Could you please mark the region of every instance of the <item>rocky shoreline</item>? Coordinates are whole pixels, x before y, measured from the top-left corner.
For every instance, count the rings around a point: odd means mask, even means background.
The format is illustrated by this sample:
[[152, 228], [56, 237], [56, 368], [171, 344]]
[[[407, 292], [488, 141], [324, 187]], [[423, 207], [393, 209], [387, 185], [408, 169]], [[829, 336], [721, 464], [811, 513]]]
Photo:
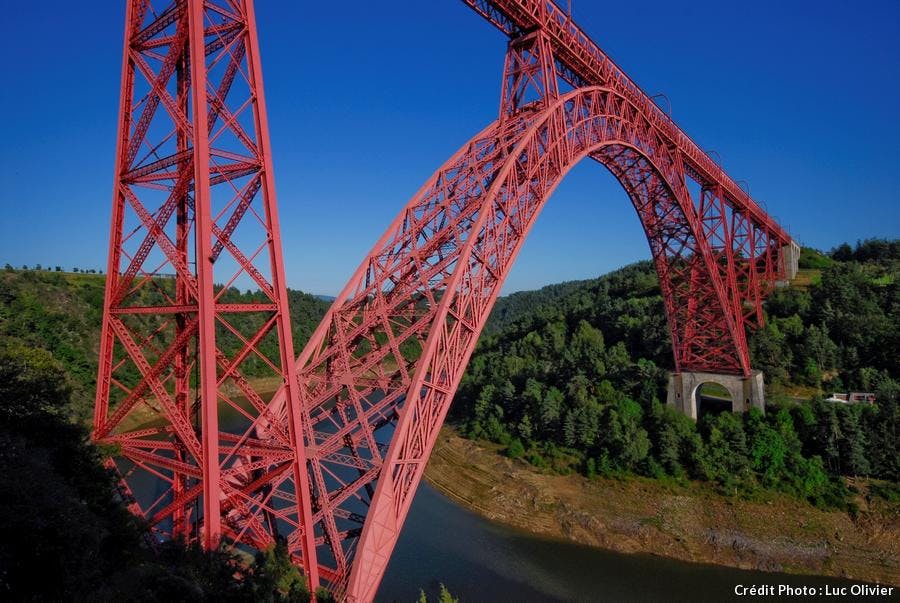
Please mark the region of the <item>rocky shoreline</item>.
[[719, 495], [700, 483], [678, 484], [643, 478], [612, 479], [542, 473], [526, 463], [503, 457], [497, 446], [463, 439], [452, 428], [444, 427], [426, 470], [426, 479], [447, 496], [488, 519], [547, 537], [563, 539], [625, 553], [649, 553], [681, 560], [768, 571], [835, 576], [900, 586], [900, 506], [866, 495], [865, 483], [857, 483], [859, 512], [824, 511], [784, 495], [770, 494], [761, 499], [750, 500]]

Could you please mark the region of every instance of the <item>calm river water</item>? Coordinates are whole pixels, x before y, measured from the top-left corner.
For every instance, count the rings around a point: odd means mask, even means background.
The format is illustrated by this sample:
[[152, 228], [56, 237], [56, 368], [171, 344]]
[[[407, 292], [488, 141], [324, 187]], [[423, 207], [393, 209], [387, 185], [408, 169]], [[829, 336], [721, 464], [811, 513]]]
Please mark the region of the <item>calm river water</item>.
[[[784, 584], [816, 586], [850, 586], [852, 582], [835, 578], [807, 577], [733, 569], [716, 566], [681, 562], [648, 555], [626, 555], [568, 543], [539, 538], [487, 521], [452, 502], [424, 482], [419, 489], [379, 592], [378, 601], [415, 603], [420, 587], [430, 594], [436, 593], [441, 582], [463, 603], [480, 602], [505, 602], [688, 601], [692, 602], [738, 600], [734, 593], [735, 584]], [[783, 599], [808, 600], [802, 596]], [[755, 601], [760, 597], [742, 597]]]

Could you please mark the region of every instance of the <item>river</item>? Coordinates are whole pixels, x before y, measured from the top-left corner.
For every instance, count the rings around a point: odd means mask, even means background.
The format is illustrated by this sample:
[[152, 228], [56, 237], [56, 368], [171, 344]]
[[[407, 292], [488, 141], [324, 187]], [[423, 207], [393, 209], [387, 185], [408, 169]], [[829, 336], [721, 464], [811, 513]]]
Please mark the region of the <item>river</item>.
[[791, 575], [741, 570], [719, 566], [689, 563], [648, 555], [621, 554], [580, 545], [541, 538], [490, 522], [459, 506], [423, 482], [419, 488], [378, 594], [377, 601], [414, 603], [422, 587], [434, 602], [439, 582], [444, 584], [462, 602], [510, 602], [683, 601], [697, 602], [739, 599], [734, 593], [735, 585], [783, 584], [797, 586], [850, 586], [853, 582], [836, 578]]

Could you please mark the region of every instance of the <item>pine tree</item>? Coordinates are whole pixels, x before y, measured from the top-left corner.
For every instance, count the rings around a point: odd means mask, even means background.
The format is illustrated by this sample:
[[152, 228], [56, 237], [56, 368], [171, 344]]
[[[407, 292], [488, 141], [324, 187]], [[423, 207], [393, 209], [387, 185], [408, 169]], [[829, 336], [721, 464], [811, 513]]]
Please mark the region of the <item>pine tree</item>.
[[838, 444], [841, 458], [841, 465], [844, 473], [855, 476], [862, 475], [868, 475], [870, 471], [869, 463], [866, 454], [866, 435], [859, 422], [859, 411], [861, 407], [843, 407], [839, 418], [842, 437], [840, 439]]

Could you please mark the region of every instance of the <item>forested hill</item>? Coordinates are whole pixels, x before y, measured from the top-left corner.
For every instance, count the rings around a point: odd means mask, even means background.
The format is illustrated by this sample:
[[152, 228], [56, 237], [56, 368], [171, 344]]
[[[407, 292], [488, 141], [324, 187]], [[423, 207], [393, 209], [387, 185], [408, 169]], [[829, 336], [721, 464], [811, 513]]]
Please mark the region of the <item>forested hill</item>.
[[[900, 370], [900, 247], [897, 241], [872, 240], [853, 247], [845, 244], [826, 255], [805, 248], [801, 261], [802, 274], [796, 285], [776, 292], [766, 303], [767, 328], [751, 336], [752, 363], [767, 372], [769, 415], [711, 415], [696, 425], [663, 407], [666, 372], [673, 360], [656, 276], [649, 262], [632, 265], [597, 279], [566, 283], [500, 298], [471, 362], [453, 409], [455, 419], [469, 437], [490, 439], [505, 445], [510, 456], [524, 456], [535, 465], [565, 472], [632, 472], [654, 476], [684, 476], [748, 490], [761, 487], [781, 490], [824, 504], [840, 504], [841, 475], [869, 475], [896, 481], [900, 476], [899, 421], [897, 407]], [[823, 392], [852, 390], [876, 391], [879, 403], [873, 407], [837, 405], [823, 401]]]
[[[222, 552], [207, 553], [172, 542], [154, 551], [143, 544], [143, 528], [114, 495], [113, 479], [101, 465], [101, 454], [88, 440], [85, 425], [92, 411], [105, 280], [103, 274], [34, 269], [15, 270], [8, 266], [0, 272], [0, 474], [0, 529], [4, 546], [0, 547], [0, 592], [10, 601], [286, 601], [310, 600], [307, 585], [289, 559], [285, 543], [258, 554], [249, 564], [245, 555]], [[300, 343], [306, 341], [330, 303], [297, 291], [289, 292], [295, 339]], [[232, 289], [224, 294], [229, 300], [253, 294]], [[316, 600], [333, 600], [322, 591]]]
[[[845, 243], [826, 254], [803, 247], [798, 278], [790, 288], [780, 289], [766, 302], [767, 328], [750, 336], [754, 367], [764, 370], [768, 383], [776, 393], [788, 391], [872, 389], [883, 375], [900, 376], [900, 242], [875, 239], [856, 244], [855, 248]], [[483, 340], [501, 334], [508, 337], [533, 330], [534, 326], [559, 320], [574, 325], [583, 319], [603, 332], [607, 342], [622, 342], [632, 357], [652, 360], [660, 366], [671, 366], [671, 349], [657, 277], [650, 261], [630, 265], [598, 278], [552, 284], [537, 290], [518, 292], [498, 298], [484, 330]]]
[[[661, 478], [702, 480], [730, 494], [772, 488], [827, 507], [852, 508], [852, 498], [843, 476], [872, 476], [886, 481], [866, 480], [867, 493], [900, 507], [900, 367], [900, 242], [870, 241], [855, 247], [841, 246], [827, 256], [804, 250], [802, 279], [767, 302], [768, 326], [751, 338], [754, 364], [767, 371], [771, 394], [802, 386], [813, 392], [859, 388], [877, 392], [878, 404], [849, 406], [814, 400], [769, 407], [765, 418], [755, 411], [741, 417], [727, 412], [706, 417], [696, 424], [659, 403], [671, 354], [656, 276], [648, 262], [629, 266], [598, 279], [563, 284], [499, 299], [451, 411], [465, 435], [501, 442], [510, 457], [524, 457], [541, 470], [625, 475], [630, 472]], [[141, 528], [113, 496], [112, 482], [81, 424], [91, 415], [105, 277], [101, 275], [32, 269], [16, 270], [8, 266], [0, 272], [0, 472], [6, 477], [0, 481], [0, 591], [10, 600], [171, 600], [292, 601], [309, 599], [305, 583], [288, 558], [285, 544], [260, 553], [253, 564], [225, 552], [207, 554], [172, 542], [157, 553], [141, 545]], [[290, 308], [297, 347], [306, 341], [330, 302], [291, 290]], [[234, 300], [254, 294], [230, 289], [225, 298]]]
[[600, 329], [611, 342], [623, 342], [632, 353], [665, 366], [671, 352], [664, 311], [657, 278], [650, 261], [630, 265], [598, 278], [550, 285], [535, 291], [518, 292], [498, 299], [484, 330], [484, 337], [489, 337], [505, 332], [527, 331], [538, 324], [563, 320], [574, 324], [583, 319]]
[[[105, 279], [103, 275], [81, 272], [67, 272], [36, 269], [15, 270], [8, 266], [0, 272], [0, 345], [7, 347], [39, 348], [49, 351], [57, 361], [61, 363], [70, 377], [72, 389], [73, 406], [81, 420], [88, 418], [92, 409], [97, 363]], [[331, 303], [301, 291], [289, 290], [289, 302], [296, 349], [300, 349], [310, 336]], [[234, 290], [226, 294], [231, 299], [252, 295]]]

